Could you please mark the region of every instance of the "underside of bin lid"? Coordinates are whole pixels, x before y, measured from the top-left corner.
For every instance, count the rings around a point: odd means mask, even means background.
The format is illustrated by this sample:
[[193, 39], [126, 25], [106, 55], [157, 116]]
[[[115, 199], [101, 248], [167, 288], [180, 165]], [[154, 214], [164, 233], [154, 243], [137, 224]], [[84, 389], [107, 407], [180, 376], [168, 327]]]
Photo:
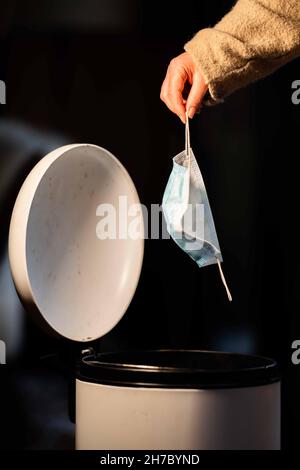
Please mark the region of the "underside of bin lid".
[[[139, 207], [139, 199], [134, 185], [126, 170], [114, 156], [104, 149], [89, 144], [76, 144], [59, 148], [42, 159], [29, 174], [20, 191], [12, 215], [9, 238], [9, 256], [14, 282], [20, 297], [27, 309], [33, 312], [37, 321], [49, 330], [72, 340], [86, 342], [99, 338], [111, 330], [123, 316], [134, 294], [139, 278], [142, 264], [144, 241], [143, 236], [129, 237], [128, 233], [120, 239], [119, 234], [120, 196], [124, 208]], [[144, 231], [141, 211], [134, 212], [135, 226], [140, 225], [140, 235]], [[109, 223], [117, 222], [114, 232], [113, 225], [107, 226], [107, 238], [103, 239], [104, 216]], [[132, 221], [128, 211], [121, 214], [128, 226]]]

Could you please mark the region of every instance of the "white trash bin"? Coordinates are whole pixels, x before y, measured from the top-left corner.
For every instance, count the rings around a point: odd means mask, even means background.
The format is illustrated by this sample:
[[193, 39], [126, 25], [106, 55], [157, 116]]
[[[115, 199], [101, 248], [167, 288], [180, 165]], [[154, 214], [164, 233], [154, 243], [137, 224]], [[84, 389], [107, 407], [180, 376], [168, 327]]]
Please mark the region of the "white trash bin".
[[262, 357], [219, 352], [174, 350], [104, 353], [84, 357], [80, 364], [76, 384], [76, 448], [81, 449], [158, 449], [170, 450], [271, 449], [280, 449], [280, 385], [277, 364], [272, 360]]
[[[82, 350], [87, 349], [91, 342], [105, 335], [120, 321], [130, 303], [139, 280], [142, 265], [144, 241], [143, 237], [120, 237], [101, 239], [98, 232], [99, 217], [103, 215], [104, 203], [112, 206], [119, 221], [126, 201], [128, 211], [125, 217], [128, 226], [135, 216], [135, 228], [139, 224], [143, 228], [142, 212], [137, 211], [139, 199], [132, 180], [120, 162], [105, 149], [90, 144], [75, 144], [62, 147], [45, 156], [28, 175], [19, 193], [12, 215], [9, 237], [9, 257], [14, 282], [21, 300], [41, 326], [51, 333], [82, 343]], [[229, 353], [197, 351], [140, 351], [103, 353], [85, 356], [80, 360], [76, 385], [76, 448], [84, 449], [280, 449], [280, 385], [277, 364], [270, 359]]]

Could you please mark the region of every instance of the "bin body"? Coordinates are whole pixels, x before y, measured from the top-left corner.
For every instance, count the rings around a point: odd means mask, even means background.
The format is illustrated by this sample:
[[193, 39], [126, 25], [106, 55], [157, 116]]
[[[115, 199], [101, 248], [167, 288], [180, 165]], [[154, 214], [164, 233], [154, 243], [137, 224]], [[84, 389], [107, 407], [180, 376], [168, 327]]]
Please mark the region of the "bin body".
[[273, 384], [239, 389], [190, 390], [178, 389], [153, 389], [111, 386], [85, 382], [77, 380], [76, 389], [77, 398], [76, 413], [76, 449], [157, 449], [173, 450], [204, 449], [280, 449], [280, 386], [278, 382]]

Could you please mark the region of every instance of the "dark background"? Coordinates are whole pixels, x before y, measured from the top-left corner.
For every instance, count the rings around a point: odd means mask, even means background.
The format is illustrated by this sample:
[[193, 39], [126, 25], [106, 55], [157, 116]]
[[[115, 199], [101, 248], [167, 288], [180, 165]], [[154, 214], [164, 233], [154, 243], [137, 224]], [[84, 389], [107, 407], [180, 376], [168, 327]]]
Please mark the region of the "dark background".
[[[215, 265], [200, 270], [171, 240], [146, 240], [143, 270], [135, 297], [126, 314], [114, 330], [94, 345], [100, 350], [135, 349], [155, 347], [177, 347], [215, 349], [260, 354], [276, 358], [283, 368], [283, 447], [297, 448], [297, 435], [300, 423], [300, 368], [291, 364], [291, 342], [300, 338], [299, 304], [298, 213], [299, 192], [297, 151], [300, 107], [291, 103], [291, 83], [299, 77], [299, 59], [267, 78], [236, 93], [219, 106], [205, 109], [191, 123], [192, 143], [206, 183], [224, 260], [224, 270], [234, 298], [232, 303], [228, 302]], [[171, 158], [184, 147], [184, 129], [179, 119], [170, 113], [158, 97], [169, 59], [182, 52], [184, 43], [199, 29], [215, 24], [232, 5], [232, 1], [212, 1], [188, 0], [184, 2], [123, 0], [75, 1], [26, 1], [1, 1], [0, 36], [0, 77], [7, 85], [7, 105], [0, 105], [0, 163], [1, 269], [7, 274], [6, 246], [10, 214], [20, 185], [32, 166], [50, 150], [65, 143], [88, 142], [108, 148], [125, 166], [135, 182], [142, 204], [160, 203], [171, 168]], [[0, 295], [0, 338], [7, 340], [8, 366], [1, 366], [1, 409], [8, 425], [0, 446], [12, 448], [73, 448], [73, 425], [68, 421], [67, 392], [67, 359], [78, 347], [66, 341], [49, 338], [32, 323], [20, 308], [11, 289], [9, 308], [18, 312], [8, 328], [7, 290], [3, 284]], [[12, 287], [5, 274], [0, 280]], [[8, 330], [10, 341], [4, 336]]]

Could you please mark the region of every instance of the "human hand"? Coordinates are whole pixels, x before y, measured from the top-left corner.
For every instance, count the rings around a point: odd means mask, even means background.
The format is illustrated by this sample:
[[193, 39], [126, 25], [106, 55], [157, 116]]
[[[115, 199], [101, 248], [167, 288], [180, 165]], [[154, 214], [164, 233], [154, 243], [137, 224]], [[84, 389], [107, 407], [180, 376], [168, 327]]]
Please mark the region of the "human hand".
[[[165, 79], [162, 85], [160, 97], [167, 107], [179, 117], [184, 124], [185, 122], [185, 114], [187, 110], [189, 118], [193, 117], [195, 113], [199, 108], [202, 100], [208, 88], [200, 71], [197, 67], [189, 53], [185, 52], [172, 59], [168, 67]], [[185, 96], [188, 86], [190, 89], [187, 97]]]

